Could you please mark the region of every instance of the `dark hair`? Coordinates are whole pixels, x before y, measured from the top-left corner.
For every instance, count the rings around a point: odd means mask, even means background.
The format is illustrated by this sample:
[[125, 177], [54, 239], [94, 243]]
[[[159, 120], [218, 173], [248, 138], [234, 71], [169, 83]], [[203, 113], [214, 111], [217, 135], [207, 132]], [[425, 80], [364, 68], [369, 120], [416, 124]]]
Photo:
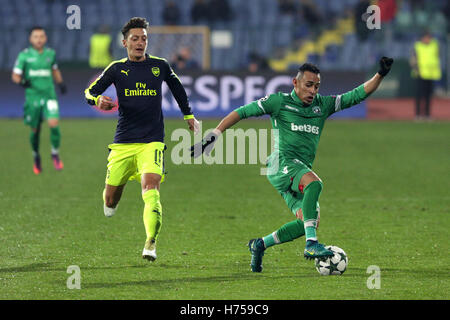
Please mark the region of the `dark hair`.
[[43, 27], [39, 26], [34, 26], [30, 29], [29, 34], [30, 36], [32, 32], [36, 30], [41, 30], [45, 31]]
[[310, 63], [304, 63], [300, 68], [299, 66], [298, 72], [303, 73], [306, 71], [307, 71], [311, 72], [315, 74], [319, 74], [320, 72], [319, 68], [315, 65]]
[[133, 17], [124, 25], [121, 31], [123, 35], [124, 39], [126, 38], [130, 29], [137, 28], [142, 28], [147, 29], [149, 25], [145, 18], [137, 17]]

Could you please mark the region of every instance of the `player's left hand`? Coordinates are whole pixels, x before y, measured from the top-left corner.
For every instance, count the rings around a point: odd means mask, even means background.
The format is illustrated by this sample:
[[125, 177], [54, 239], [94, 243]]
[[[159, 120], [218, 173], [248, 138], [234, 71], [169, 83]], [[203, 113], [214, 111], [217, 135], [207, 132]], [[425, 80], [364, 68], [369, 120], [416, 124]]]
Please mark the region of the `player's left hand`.
[[188, 124], [190, 130], [194, 132], [195, 135], [198, 134], [199, 130], [199, 123], [195, 118], [191, 118], [186, 120]]
[[22, 78], [22, 79], [19, 84], [24, 88], [28, 88], [31, 87], [31, 83], [30, 80]]
[[391, 69], [392, 63], [393, 65], [394, 60], [393, 58], [385, 57], [383, 56], [380, 60], [379, 62], [380, 68], [378, 72], [383, 77], [387, 75]]
[[217, 140], [221, 132], [216, 129], [215, 129], [207, 135], [202, 141], [190, 147], [191, 155], [191, 157], [197, 158], [198, 157], [203, 153], [207, 155], [209, 155], [213, 148], [214, 144]]

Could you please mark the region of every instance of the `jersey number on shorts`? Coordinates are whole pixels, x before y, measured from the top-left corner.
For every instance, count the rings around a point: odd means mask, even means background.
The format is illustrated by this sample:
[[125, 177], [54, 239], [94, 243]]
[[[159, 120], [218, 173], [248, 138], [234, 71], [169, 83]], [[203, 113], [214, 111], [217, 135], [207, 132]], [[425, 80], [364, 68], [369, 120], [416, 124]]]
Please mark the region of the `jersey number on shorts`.
[[162, 163], [163, 153], [163, 151], [159, 150], [155, 150], [155, 164], [159, 167], [161, 167]]

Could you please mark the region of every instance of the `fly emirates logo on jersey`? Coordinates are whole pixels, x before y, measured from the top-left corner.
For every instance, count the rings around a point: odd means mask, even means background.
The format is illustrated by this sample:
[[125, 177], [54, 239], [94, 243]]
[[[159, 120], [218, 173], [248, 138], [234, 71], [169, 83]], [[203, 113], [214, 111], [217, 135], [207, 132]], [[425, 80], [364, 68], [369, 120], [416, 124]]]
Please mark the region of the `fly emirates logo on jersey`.
[[291, 130], [294, 131], [304, 132], [308, 133], [312, 133], [318, 135], [319, 133], [319, 127], [317, 126], [307, 124], [299, 125], [292, 123], [291, 124]]
[[124, 91], [124, 93], [126, 97], [135, 96], [157, 96], [157, 90], [153, 89], [150, 89], [146, 88], [146, 83], [137, 82], [136, 85], [136, 89], [130, 89], [126, 88]]

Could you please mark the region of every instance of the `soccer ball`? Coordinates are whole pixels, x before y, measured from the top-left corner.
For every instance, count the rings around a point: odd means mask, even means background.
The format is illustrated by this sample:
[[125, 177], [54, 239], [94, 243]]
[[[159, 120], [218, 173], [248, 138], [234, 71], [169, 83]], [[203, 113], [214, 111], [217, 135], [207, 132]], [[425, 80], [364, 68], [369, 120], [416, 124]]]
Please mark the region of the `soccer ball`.
[[348, 258], [345, 252], [340, 248], [336, 246], [326, 246], [325, 248], [334, 252], [334, 254], [332, 257], [328, 257], [326, 260], [320, 260], [316, 258], [315, 263], [316, 270], [322, 275], [340, 275], [344, 273], [347, 267], [348, 263]]

